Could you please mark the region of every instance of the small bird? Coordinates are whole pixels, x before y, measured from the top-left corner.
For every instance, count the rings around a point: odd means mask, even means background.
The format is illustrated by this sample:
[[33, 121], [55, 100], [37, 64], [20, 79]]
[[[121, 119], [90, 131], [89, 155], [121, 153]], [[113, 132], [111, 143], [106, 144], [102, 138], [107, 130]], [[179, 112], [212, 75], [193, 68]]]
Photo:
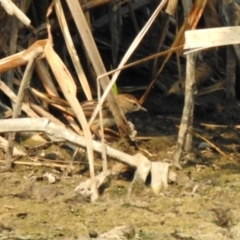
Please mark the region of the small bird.
[[[116, 96], [116, 99], [119, 105], [120, 109], [124, 114], [133, 112], [141, 110], [146, 111], [148, 111], [143, 107], [142, 107], [138, 100], [133, 96], [129, 94], [120, 94]], [[104, 128], [108, 128], [114, 126], [116, 123], [114, 117], [113, 117], [109, 107], [109, 102], [105, 101], [102, 107], [103, 125]], [[97, 101], [93, 100], [91, 101], [87, 101], [82, 104], [82, 107], [86, 117], [89, 119], [92, 115], [93, 112], [97, 105]], [[93, 122], [91, 126], [91, 130], [96, 134], [99, 136], [98, 131], [100, 128], [100, 123], [99, 116], [97, 116], [95, 120]]]

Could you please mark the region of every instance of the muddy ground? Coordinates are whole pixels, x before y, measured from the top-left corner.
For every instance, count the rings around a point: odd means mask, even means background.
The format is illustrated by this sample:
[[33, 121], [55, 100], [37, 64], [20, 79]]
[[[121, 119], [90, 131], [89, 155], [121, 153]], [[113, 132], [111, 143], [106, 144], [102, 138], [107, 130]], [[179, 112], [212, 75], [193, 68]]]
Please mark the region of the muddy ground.
[[[135, 236], [131, 239], [188, 240], [240, 239], [240, 178], [239, 143], [240, 138], [239, 129], [236, 125], [240, 124], [240, 108], [238, 103], [226, 103], [221, 94], [215, 100], [213, 97], [197, 100], [194, 123], [194, 131], [209, 140], [221, 149], [227, 156], [223, 156], [207, 145], [201, 139], [194, 137], [194, 151], [183, 160], [184, 164], [182, 170], [172, 169], [177, 175], [177, 182], [169, 185], [167, 189], [157, 196], [153, 194], [149, 186], [135, 188], [131, 194], [130, 198], [127, 198], [129, 188], [133, 175], [132, 171], [116, 176], [111, 176], [102, 188], [99, 200], [93, 204], [73, 191], [78, 184], [88, 178], [89, 172], [84, 153], [76, 158], [72, 174], [59, 167], [46, 167], [22, 165], [16, 164], [11, 172], [0, 172], [0, 239], [90, 239], [89, 235], [93, 236], [108, 231], [117, 226], [130, 225], [135, 229]], [[164, 98], [157, 94], [154, 100], [149, 100], [145, 106], [149, 109], [149, 113], [138, 113], [128, 116], [135, 124], [140, 136], [152, 136], [147, 140], [140, 140], [137, 146], [157, 155], [154, 160], [171, 159], [176, 143], [178, 129], [176, 127], [180, 122], [183, 101], [175, 98]], [[32, 162], [35, 156], [53, 159], [48, 161], [54, 163], [60, 160], [67, 165], [72, 157], [73, 152], [59, 144], [52, 144], [46, 148], [35, 150], [27, 143], [23, 141], [20, 146], [27, 145], [29, 156], [18, 160]], [[135, 147], [116, 142], [110, 144], [131, 154], [137, 153]], [[51, 184], [42, 176], [47, 172], [55, 175], [57, 181]], [[201, 123], [215, 124], [222, 125], [214, 128], [201, 127]], [[101, 161], [96, 154], [96, 169], [100, 171]], [[4, 160], [3, 150], [0, 154], [0, 159]], [[111, 161], [110, 165], [115, 167], [115, 162]]]

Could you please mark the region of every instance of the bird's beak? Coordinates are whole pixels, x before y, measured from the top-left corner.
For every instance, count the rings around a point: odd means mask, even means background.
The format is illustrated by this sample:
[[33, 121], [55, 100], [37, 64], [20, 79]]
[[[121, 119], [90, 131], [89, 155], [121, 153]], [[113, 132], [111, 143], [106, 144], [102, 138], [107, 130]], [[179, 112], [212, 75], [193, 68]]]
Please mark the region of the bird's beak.
[[147, 112], [147, 109], [141, 106], [140, 105], [140, 110], [142, 110], [146, 112]]

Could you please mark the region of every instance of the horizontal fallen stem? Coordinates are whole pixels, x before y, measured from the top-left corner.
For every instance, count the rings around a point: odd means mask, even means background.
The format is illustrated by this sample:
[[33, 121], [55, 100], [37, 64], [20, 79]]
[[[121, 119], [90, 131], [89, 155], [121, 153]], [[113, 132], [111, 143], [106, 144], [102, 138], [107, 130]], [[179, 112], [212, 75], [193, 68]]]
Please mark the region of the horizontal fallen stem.
[[[22, 161], [16, 160], [18, 161], [14, 161], [14, 164], [21, 165], [36, 166], [40, 166], [55, 167], [68, 168], [70, 167], [69, 164], [66, 163], [64, 166], [64, 164], [50, 163], [36, 162], [32, 162]], [[5, 160], [0, 160], [0, 163], [5, 163]], [[71, 167], [72, 170], [76, 167], [72, 166]]]
[[[0, 120], [0, 133], [19, 132], [45, 132], [53, 141], [62, 142], [67, 141], [79, 147], [86, 147], [86, 142], [85, 138], [76, 134], [72, 131], [64, 127], [49, 121], [49, 119], [43, 118], [22, 118], [20, 119], [6, 119]], [[138, 167], [138, 163], [134, 157], [123, 152], [114, 149], [106, 145], [106, 151], [107, 155], [123, 163], [128, 164], [136, 168]], [[101, 153], [102, 149], [101, 143], [93, 141], [93, 147], [94, 151]]]

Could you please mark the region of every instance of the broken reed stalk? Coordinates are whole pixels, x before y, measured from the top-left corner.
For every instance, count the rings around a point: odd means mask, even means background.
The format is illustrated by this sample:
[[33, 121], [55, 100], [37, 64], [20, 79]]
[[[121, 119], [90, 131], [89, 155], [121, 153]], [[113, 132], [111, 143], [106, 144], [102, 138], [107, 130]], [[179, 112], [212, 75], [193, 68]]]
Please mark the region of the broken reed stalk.
[[[19, 119], [2, 119], [0, 122], [0, 133], [17, 132], [45, 132], [53, 141], [58, 142], [63, 142], [67, 141], [77, 146], [86, 148], [87, 145], [85, 137], [78, 135], [71, 130], [64, 127], [49, 121], [49, 119], [45, 118], [23, 118]], [[136, 168], [138, 167], [138, 163], [136, 159], [132, 156], [114, 149], [106, 145], [106, 151], [107, 155], [121, 162], [129, 165]], [[94, 141], [92, 141], [94, 151], [101, 153], [102, 149], [101, 143]]]
[[[90, 29], [86, 21], [84, 14], [80, 5], [78, 1], [74, 1], [66, 0], [66, 2], [70, 10], [82, 40], [93, 66], [95, 71], [98, 76], [106, 73], [106, 70], [94, 40]], [[118, 105], [114, 96], [113, 91], [110, 91], [107, 97], [109, 104], [110, 109], [121, 133], [126, 136], [130, 135], [130, 130], [127, 123], [126, 119], [124, 115], [120, 110], [119, 105]], [[102, 78], [100, 83], [103, 90], [107, 88], [110, 82], [109, 78], [106, 76]]]
[[[106, 173], [108, 168], [107, 161], [107, 157], [105, 145], [104, 130], [103, 124], [103, 120], [102, 107], [101, 107], [99, 112], [100, 126], [101, 137], [102, 149], [102, 162], [103, 172], [105, 172]], [[98, 102], [100, 102], [101, 96], [101, 89], [99, 81], [97, 81], [97, 90], [98, 98]]]
[[65, 41], [66, 45], [74, 67], [81, 85], [83, 89], [83, 91], [87, 99], [88, 100], [92, 100], [92, 95], [90, 87], [88, 81], [81, 64], [71, 36], [67, 23], [62, 6], [61, 1], [59, 0], [55, 0], [55, 5], [54, 5], [59, 24]]
[[[83, 130], [87, 145], [87, 155], [89, 163], [90, 174], [91, 178], [91, 201], [97, 200], [99, 196], [97, 191], [95, 175], [94, 166], [94, 157], [92, 143], [92, 137], [90, 129], [83, 111], [79, 102], [77, 98], [76, 93], [77, 88], [73, 78], [69, 71], [59, 56], [54, 50], [52, 45], [53, 41], [51, 30], [51, 26], [49, 20], [47, 22], [48, 41], [45, 47], [45, 55], [51, 69], [59, 85], [64, 96], [69, 103], [76, 116], [77, 119], [81, 126]], [[54, 2], [49, 7], [47, 12], [47, 16], [48, 20], [52, 11]], [[77, 1], [71, 1], [76, 2]]]
[[194, 98], [194, 93], [196, 88], [195, 75], [195, 66], [197, 54], [196, 52], [192, 53], [187, 54], [186, 76], [185, 98], [183, 111], [181, 123], [178, 135], [178, 137], [176, 149], [173, 155], [173, 160], [176, 165], [180, 167], [179, 164], [182, 154], [183, 151], [185, 150], [189, 151], [192, 146], [192, 139], [191, 132], [187, 129], [191, 130], [193, 121]]
[[[29, 83], [32, 76], [33, 70], [35, 65], [35, 61], [38, 56], [43, 53], [43, 48], [39, 47], [37, 47], [30, 55], [30, 59], [25, 70], [21, 84], [19, 89], [16, 103], [14, 106], [12, 118], [17, 118], [21, 111], [23, 103], [25, 91]], [[8, 137], [8, 145], [6, 153], [5, 169], [7, 170], [11, 170], [12, 166], [12, 158], [14, 145], [15, 133], [11, 133]]]

